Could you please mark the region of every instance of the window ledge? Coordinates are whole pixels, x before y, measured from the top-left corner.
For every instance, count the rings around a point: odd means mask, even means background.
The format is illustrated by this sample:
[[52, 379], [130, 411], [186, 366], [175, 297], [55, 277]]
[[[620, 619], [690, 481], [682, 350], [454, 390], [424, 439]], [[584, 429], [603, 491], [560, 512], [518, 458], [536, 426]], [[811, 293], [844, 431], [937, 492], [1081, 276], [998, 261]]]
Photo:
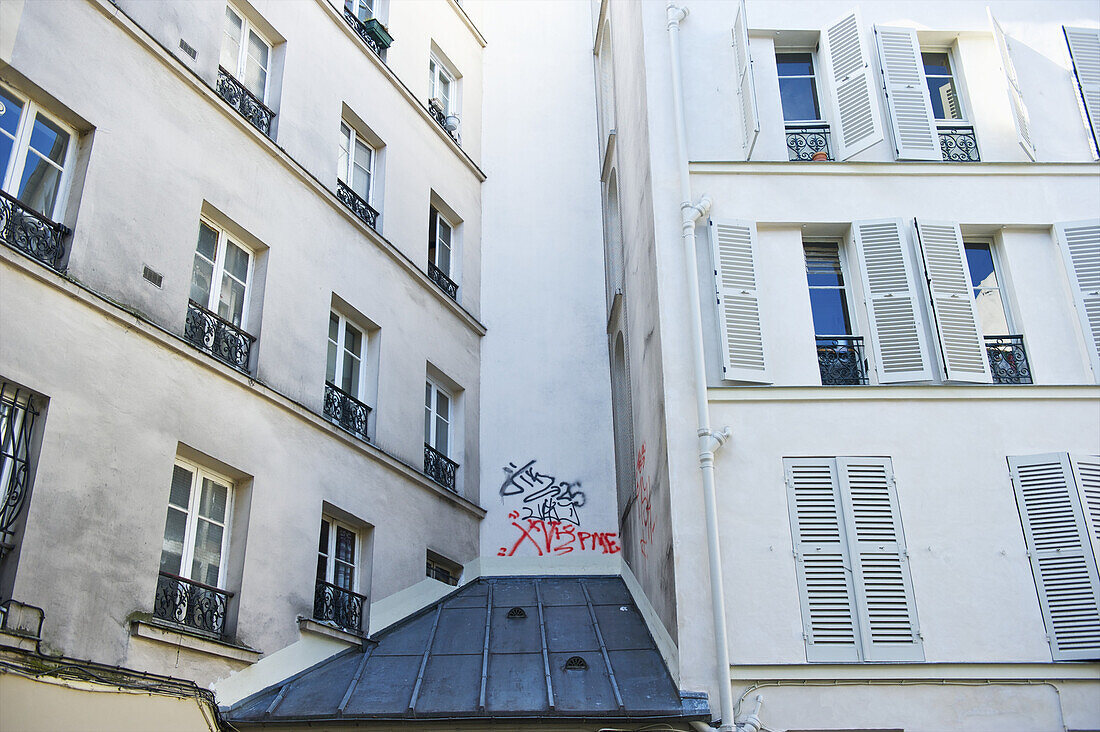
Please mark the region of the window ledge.
[[135, 620], [131, 622], [131, 635], [162, 643], [248, 663], [254, 663], [260, 659], [262, 653], [249, 647], [212, 639], [189, 632], [182, 628], [152, 619], [147, 620]]
[[365, 635], [361, 636], [317, 621], [310, 618], [299, 616], [298, 621], [299, 631], [306, 633], [311, 633], [327, 637], [353, 645], [361, 645], [365, 639]]

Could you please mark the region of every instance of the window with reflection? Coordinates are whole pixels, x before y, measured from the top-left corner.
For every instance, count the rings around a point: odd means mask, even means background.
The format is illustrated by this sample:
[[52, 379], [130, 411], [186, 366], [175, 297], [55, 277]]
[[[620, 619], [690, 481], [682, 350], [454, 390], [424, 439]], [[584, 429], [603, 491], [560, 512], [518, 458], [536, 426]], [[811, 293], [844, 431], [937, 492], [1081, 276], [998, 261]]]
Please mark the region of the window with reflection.
[[363, 331], [337, 312], [331, 312], [329, 324], [327, 369], [326, 378], [329, 383], [336, 386], [356, 399], [362, 399], [361, 391], [363, 380], [365, 339]]
[[177, 459], [171, 484], [160, 566], [160, 571], [219, 588], [224, 587], [233, 482], [195, 464]]
[[0, 85], [0, 163], [3, 167], [2, 190], [39, 214], [55, 220], [60, 218], [67, 178], [72, 166], [75, 132], [45, 113], [38, 104], [6, 87]]
[[839, 245], [835, 243], [823, 242], [806, 242], [804, 248], [807, 276], [815, 333], [819, 338], [852, 335], [851, 319]]
[[995, 265], [992, 249], [988, 243], [964, 243], [964, 245], [979, 321], [985, 336], [1011, 335], [1012, 329]]
[[271, 45], [252, 25], [242, 13], [227, 5], [225, 10], [223, 41], [220, 59], [220, 65], [246, 87], [248, 91], [263, 103], [267, 103], [267, 95], [269, 64]]
[[776, 53], [783, 116], [785, 121], [818, 121], [822, 119], [818, 97], [813, 54], [809, 52]]
[[946, 51], [921, 52], [925, 75], [935, 119], [941, 121], [955, 121], [965, 119], [956, 82], [953, 74], [950, 54]]
[[226, 231], [203, 218], [200, 223], [197, 247], [194, 259], [190, 296], [191, 300], [243, 330], [247, 330], [247, 308], [253, 261], [252, 253], [241, 244], [231, 239]]
[[338, 588], [356, 592], [358, 582], [356, 569], [359, 552], [359, 541], [357, 533], [351, 528], [329, 517], [322, 518], [318, 549], [317, 574], [318, 581], [334, 585]]

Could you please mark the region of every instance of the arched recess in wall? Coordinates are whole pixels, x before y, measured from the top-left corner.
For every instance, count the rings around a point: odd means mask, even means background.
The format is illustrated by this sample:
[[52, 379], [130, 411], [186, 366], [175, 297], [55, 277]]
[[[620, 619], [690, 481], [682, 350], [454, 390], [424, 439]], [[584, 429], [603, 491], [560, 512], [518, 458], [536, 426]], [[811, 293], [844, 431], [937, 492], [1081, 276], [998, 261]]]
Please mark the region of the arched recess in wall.
[[620, 329], [616, 334], [612, 351], [611, 368], [612, 397], [616, 478], [619, 510], [622, 515], [634, 493], [634, 448], [630, 380], [626, 354], [624, 333]]
[[606, 193], [605, 218], [605, 253], [607, 274], [608, 303], [612, 303], [615, 295], [624, 293], [625, 267], [623, 244], [623, 237], [617, 181], [617, 172], [613, 169], [609, 175]]
[[601, 148], [607, 141], [608, 136], [615, 128], [615, 112], [614, 83], [610, 21], [606, 19], [603, 26], [601, 42], [598, 55], [601, 127]]

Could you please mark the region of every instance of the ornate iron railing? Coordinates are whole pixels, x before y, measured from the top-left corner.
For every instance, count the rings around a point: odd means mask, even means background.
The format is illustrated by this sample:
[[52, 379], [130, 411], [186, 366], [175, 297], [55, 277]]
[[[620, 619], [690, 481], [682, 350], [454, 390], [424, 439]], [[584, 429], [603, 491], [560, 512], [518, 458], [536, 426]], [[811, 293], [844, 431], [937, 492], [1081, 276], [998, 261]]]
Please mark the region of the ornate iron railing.
[[953, 162], [981, 162], [976, 141], [976, 137], [973, 126], [951, 125], [940, 125], [938, 128], [942, 157], [944, 161]]
[[388, 31], [377, 19], [372, 18], [364, 22], [358, 18], [349, 3], [345, 3], [343, 15], [348, 24], [365, 43], [381, 58], [382, 52], [391, 45], [393, 40]]
[[189, 299], [184, 332], [184, 337], [195, 346], [242, 372], [249, 373], [250, 368], [251, 348], [256, 338], [192, 300]]
[[1005, 336], [985, 336], [987, 354], [994, 383], [1003, 384], [1029, 384], [1033, 383], [1029, 365], [1023, 342], [1022, 335], [1009, 335]]
[[866, 385], [868, 381], [863, 338], [856, 336], [816, 336], [819, 367], [822, 385]]
[[249, 91], [244, 85], [225, 69], [219, 66], [216, 87], [217, 93], [255, 127], [267, 136], [271, 136], [271, 123], [276, 114]]
[[368, 440], [368, 420], [371, 409], [365, 404], [359, 401], [349, 394], [331, 383], [326, 381], [323, 412], [325, 416], [331, 419], [342, 428], [364, 440]]
[[801, 161], [822, 160], [820, 153], [824, 153], [824, 160], [833, 160], [830, 143], [830, 133], [828, 124], [790, 125], [786, 126], [786, 142], [790, 161]]
[[219, 637], [224, 634], [228, 603], [233, 593], [169, 573], [161, 571], [158, 578], [153, 614], [157, 618]]
[[373, 229], [377, 229], [377, 219], [379, 213], [342, 181], [338, 180], [336, 194], [338, 199], [360, 219]]
[[429, 112], [439, 125], [446, 130], [446, 120], [447, 116], [446, 112], [436, 99], [430, 99], [428, 103], [428, 108]]
[[0, 191], [0, 239], [7, 245], [56, 270], [61, 272], [66, 252], [65, 240], [70, 232], [68, 228], [35, 212], [7, 193]]
[[452, 491], [457, 492], [456, 483], [456, 474], [459, 464], [451, 460], [441, 453], [425, 443], [424, 450], [424, 471], [427, 476], [440, 485]]
[[316, 584], [314, 604], [314, 619], [321, 622], [331, 623], [346, 631], [358, 634], [362, 633], [362, 621], [363, 609], [367, 598], [354, 592], [339, 587], [330, 583], [318, 580]]
[[39, 415], [32, 403], [29, 393], [7, 382], [0, 382], [0, 464], [0, 562], [14, 546], [13, 540], [17, 521], [26, 503], [29, 490], [30, 460], [30, 447], [35, 418]]
[[428, 262], [428, 274], [430, 279], [442, 289], [452, 299], [457, 300], [458, 285], [447, 276], [442, 270], [432, 263]]

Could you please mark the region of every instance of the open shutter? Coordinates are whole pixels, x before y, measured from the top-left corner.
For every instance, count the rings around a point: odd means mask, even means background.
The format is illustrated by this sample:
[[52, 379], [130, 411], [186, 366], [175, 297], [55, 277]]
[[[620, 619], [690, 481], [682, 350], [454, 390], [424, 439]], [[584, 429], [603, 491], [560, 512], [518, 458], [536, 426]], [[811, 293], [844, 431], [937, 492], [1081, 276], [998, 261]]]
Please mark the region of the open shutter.
[[992, 379], [983, 335], [978, 319], [959, 224], [952, 222], [933, 222], [917, 220], [916, 225], [945, 371], [949, 380], [966, 382], [991, 383]]
[[1094, 143], [1094, 153], [1100, 155], [1100, 30], [1093, 28], [1079, 28], [1063, 27], [1069, 50], [1087, 123]]
[[897, 159], [942, 161], [942, 153], [924, 72], [919, 43], [914, 28], [875, 26], [875, 33]]
[[1091, 542], [1094, 556], [1100, 553], [1100, 456], [1071, 455], [1070, 460], [1082, 505], [1088, 535]]
[[924, 654], [917, 621], [915, 603], [892, 468], [889, 458], [853, 458], [837, 457], [836, 462], [846, 523], [846, 532], [853, 565], [854, 581], [863, 647], [863, 659], [869, 661], [924, 661]]
[[854, 221], [853, 227], [873, 338], [872, 343], [879, 383], [931, 380], [932, 376], [928, 349], [914, 279], [914, 268], [906, 231], [899, 220]]
[[858, 624], [856, 618], [852, 565], [848, 552], [834, 460], [829, 458], [787, 458], [784, 463], [799, 593], [808, 661], [860, 661]]
[[838, 131], [834, 136], [838, 160], [845, 160], [884, 139], [870, 62], [870, 57], [865, 44], [858, 12], [854, 12], [823, 29], [823, 51], [831, 88], [835, 94], [832, 100], [832, 119], [836, 121]]
[[1008, 81], [1008, 87], [1013, 113], [1013, 117], [1019, 143], [1031, 160], [1036, 160], [1035, 150], [1031, 137], [1029, 115], [1019, 86], [1018, 79], [1008, 46], [1007, 40], [1003, 30], [992, 14], [991, 10], [987, 7], [987, 12], [991, 23], [996, 44], [1002, 60], [1002, 66]]
[[1055, 224], [1054, 229], [1062, 253], [1074, 294], [1077, 308], [1087, 346], [1095, 380], [1100, 381], [1100, 219]]
[[756, 227], [754, 222], [728, 220], [724, 221], [711, 221], [711, 236], [723, 354], [724, 379], [770, 383], [766, 369], [757, 284], [755, 273]]
[[745, 160], [749, 160], [760, 129], [754, 80], [749, 47], [748, 30], [744, 0], [740, 0], [732, 29], [735, 69], [737, 77], [739, 104], [743, 123], [742, 132]]
[[1097, 560], [1088, 535], [1080, 497], [1068, 455], [1063, 453], [1008, 458], [1012, 479], [1043, 616], [1054, 660], [1100, 660], [1100, 578], [1097, 571]]

